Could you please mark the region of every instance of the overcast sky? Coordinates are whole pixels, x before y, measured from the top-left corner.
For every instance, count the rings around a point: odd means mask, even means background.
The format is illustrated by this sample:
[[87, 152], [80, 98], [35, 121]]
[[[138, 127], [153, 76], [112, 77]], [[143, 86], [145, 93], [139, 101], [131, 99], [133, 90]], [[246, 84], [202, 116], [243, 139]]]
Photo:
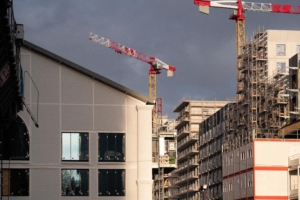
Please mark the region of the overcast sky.
[[[229, 15], [234, 11], [217, 8], [210, 9], [210, 15], [206, 15], [199, 12], [197, 7], [192, 0], [50, 0], [14, 0], [14, 12], [17, 23], [24, 24], [25, 40], [48, 50], [127, 87], [147, 96], [148, 92], [148, 64], [125, 55], [116, 54], [113, 50], [88, 40], [89, 33], [92, 32], [120, 43], [150, 56], [154, 56], [168, 64], [175, 66], [177, 70], [172, 78], [168, 78], [165, 71], [157, 77], [157, 97], [163, 97], [163, 114], [173, 118], [178, 114], [173, 114], [173, 109], [183, 97], [188, 97], [193, 100], [226, 100], [227, 97], [236, 97], [236, 72], [235, 21], [229, 20]], [[300, 30], [300, 15], [252, 12], [248, 11], [246, 15], [246, 28], [247, 38], [251, 37], [260, 25], [266, 30], [270, 29], [277, 30]], [[299, 0], [250, 0], [250, 2], [295, 4], [300, 4]]]

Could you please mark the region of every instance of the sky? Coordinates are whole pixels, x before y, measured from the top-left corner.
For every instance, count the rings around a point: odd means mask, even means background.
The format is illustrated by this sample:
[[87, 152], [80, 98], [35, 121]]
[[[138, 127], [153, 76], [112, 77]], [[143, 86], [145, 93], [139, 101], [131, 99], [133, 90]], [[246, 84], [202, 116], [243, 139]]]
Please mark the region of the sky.
[[[148, 97], [148, 76], [149, 64], [128, 56], [117, 54], [111, 49], [88, 40], [89, 34], [91, 32], [127, 46], [147, 55], [155, 57], [170, 65], [177, 67], [173, 77], [167, 77], [165, 70], [157, 76], [157, 97], [161, 97], [163, 102], [163, 114], [173, 118], [177, 116], [173, 111], [175, 106], [179, 104], [183, 98], [194, 100], [213, 100], [224, 101], [229, 98], [236, 97], [236, 87], [237, 83], [236, 70], [236, 54], [235, 21], [229, 19], [229, 15], [233, 13], [233, 10], [218, 8], [211, 8], [209, 15], [201, 14], [192, 0], [50, 0], [14, 0], [13, 3], [16, 22], [24, 25], [25, 36], [26, 40], [51, 52], [71, 61], [142, 94]], [[290, 14], [268, 13], [246, 11], [246, 37], [251, 38], [254, 32], [260, 27], [266, 30], [299, 30], [300, 15]], [[250, 0], [250, 2], [273, 3], [300, 5], [299, 0]]]

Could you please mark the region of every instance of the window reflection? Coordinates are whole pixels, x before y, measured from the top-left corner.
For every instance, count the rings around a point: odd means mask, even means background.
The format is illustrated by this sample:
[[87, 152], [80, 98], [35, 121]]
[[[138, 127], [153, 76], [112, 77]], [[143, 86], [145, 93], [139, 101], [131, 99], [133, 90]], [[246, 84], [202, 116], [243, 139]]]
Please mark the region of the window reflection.
[[125, 160], [125, 134], [123, 133], [99, 133], [99, 157], [98, 161], [120, 162], [124, 162]]
[[88, 196], [89, 192], [89, 173], [88, 169], [63, 169], [62, 172], [62, 196]]
[[99, 175], [98, 179], [99, 185], [99, 191], [98, 189], [99, 194], [97, 195], [102, 196], [125, 196], [125, 170], [123, 169], [99, 169], [98, 173]]
[[62, 133], [62, 160], [71, 161], [88, 161], [88, 133]]

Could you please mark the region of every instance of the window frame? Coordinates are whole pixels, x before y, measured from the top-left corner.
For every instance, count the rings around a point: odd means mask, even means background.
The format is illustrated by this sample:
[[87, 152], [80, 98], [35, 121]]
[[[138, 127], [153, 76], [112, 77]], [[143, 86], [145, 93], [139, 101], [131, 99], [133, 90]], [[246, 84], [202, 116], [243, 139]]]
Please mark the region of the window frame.
[[277, 63], [276, 61], [276, 66], [277, 72], [282, 73], [286, 72], [286, 68], [287, 66], [285, 61], [278, 61]]
[[300, 44], [297, 44], [296, 47], [296, 53], [300, 53]]
[[248, 158], [252, 158], [252, 149], [249, 149], [248, 152]]
[[[2, 171], [2, 181], [3, 187], [1, 191], [3, 197], [4, 196], [8, 197], [11, 196], [29, 196], [30, 192], [30, 172], [29, 168], [3, 168]], [[22, 183], [26, 182], [24, 181], [20, 181], [19, 179], [17, 180], [12, 177], [16, 175], [12, 175], [12, 171], [17, 172], [15, 173], [20, 174], [21, 169], [22, 170], [24, 170], [24, 173], [27, 173], [27, 180], [28, 180], [26, 189], [28, 189], [28, 193], [24, 195], [12, 195], [12, 190], [11, 188], [16, 185], [18, 186], [23, 185]], [[5, 177], [6, 172], [8, 172], [7, 176], [7, 185], [5, 182]], [[7, 188], [9, 195], [6, 195], [5, 192], [5, 187]], [[19, 188], [19, 189], [20, 190], [22, 188]], [[14, 182], [15, 180], [16, 184]], [[13, 186], [12, 184], [13, 182]], [[23, 187], [22, 189], [24, 189]]]
[[[61, 135], [61, 161], [64, 162], [89, 162], [89, 133], [87, 132], [62, 132]], [[87, 151], [86, 154], [82, 160], [81, 156], [81, 152], [82, 153], [79, 148], [79, 152], [78, 159], [72, 159], [72, 155], [71, 152], [72, 150], [69, 151], [70, 155], [70, 159], [65, 159], [64, 154], [64, 145], [63, 147], [64, 139], [63, 134], [70, 134], [70, 148], [71, 150], [71, 141], [72, 139], [71, 134], [79, 134], [79, 138], [80, 140], [83, 134], [86, 136], [86, 146], [85, 150]]]
[[[110, 197], [117, 196], [126, 196], [126, 169], [98, 169], [98, 196]], [[110, 171], [113, 173], [114, 170], [116, 175], [116, 171], [119, 171], [121, 175], [122, 176], [120, 177], [115, 177], [115, 182], [114, 182], [111, 184], [109, 184], [108, 180], [114, 180], [108, 175], [106, 176], [109, 176], [101, 179], [101, 171], [102, 171], [107, 174], [109, 174], [108, 171]], [[124, 193], [118, 194], [114, 194], [110, 195], [102, 194], [101, 188], [103, 185], [108, 186], [110, 186], [111, 188], [108, 187], [103, 189], [110, 194], [114, 192], [117, 192], [116, 184], [117, 184], [119, 188], [120, 185], [117, 183], [120, 183], [120, 180], [117, 180], [118, 178], [121, 179], [122, 184], [121, 186], [123, 186], [122, 191]], [[106, 178], [106, 182], [103, 184], [102, 185], [101, 180], [105, 180]], [[113, 184], [116, 186], [113, 188], [111, 187], [112, 185]], [[124, 174], [124, 177], [122, 177], [123, 176]], [[110, 192], [109, 190], [110, 189]]]
[[[276, 56], [286, 56], [286, 44], [280, 43], [278, 44], [276, 44]], [[280, 50], [279, 52], [279, 47], [282, 47], [280, 48], [284, 47], [284, 50]]]
[[[105, 132], [99, 132], [98, 135], [98, 162], [126, 162], [126, 134], [122, 132], [118, 133], [118, 132], [109, 133]], [[103, 154], [103, 151], [101, 143], [101, 137], [106, 135], [106, 145], [104, 148], [106, 148], [106, 150]], [[115, 137], [114, 144], [114, 146], [108, 143], [113, 140], [113, 137]], [[120, 143], [121, 141], [121, 145], [116, 144], [119, 143]], [[117, 153], [119, 153], [122, 155], [117, 155]], [[109, 157], [108, 159], [105, 159], [105, 157]], [[118, 139], [116, 138], [119, 137]]]
[[[90, 183], [89, 185], [90, 177], [90, 173], [89, 169], [81, 169], [64, 168], [62, 169], [61, 170], [61, 195], [62, 197], [73, 196], [81, 197], [86, 196], [84, 197], [89, 196], [89, 191], [90, 187], [89, 189]], [[87, 187], [86, 185], [87, 189], [87, 192], [86, 193], [88, 194], [84, 195], [76, 195], [75, 191], [74, 194], [75, 195], [69, 195], [65, 194], [64, 196], [63, 185], [64, 179], [63, 175], [63, 171], [67, 171], [65, 170], [86, 170], [87, 174], [87, 181], [86, 179]], [[83, 182], [81, 181], [82, 179], [82, 178], [80, 175], [80, 186]], [[72, 188], [72, 180], [70, 180], [70, 185]], [[74, 178], [74, 177], [71, 178], [71, 175], [70, 177], [71, 179]], [[77, 173], [78, 173], [78, 171], [74, 172]], [[74, 183], [76, 184], [76, 182]], [[76, 185], [74, 186], [76, 187]]]
[[244, 150], [242, 153], [241, 151], [241, 161], [242, 161], [246, 160], [246, 154]]

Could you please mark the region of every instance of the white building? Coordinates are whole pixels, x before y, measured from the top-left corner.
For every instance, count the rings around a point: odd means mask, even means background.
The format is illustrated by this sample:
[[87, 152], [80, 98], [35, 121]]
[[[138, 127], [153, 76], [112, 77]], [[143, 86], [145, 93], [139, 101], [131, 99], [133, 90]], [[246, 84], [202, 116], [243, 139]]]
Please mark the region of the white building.
[[[289, 168], [289, 157], [300, 153], [300, 144], [299, 140], [272, 139], [268, 138], [269, 139], [254, 139], [253, 142], [235, 149], [234, 151], [228, 152], [223, 154], [223, 200], [244, 199], [260, 199], [258, 200], [269, 199], [275, 200], [284, 199], [289, 199], [289, 195], [290, 191], [289, 186], [290, 185], [288, 176]], [[290, 184], [294, 186], [296, 184]]]
[[152, 100], [69, 61], [30, 43], [25, 41], [21, 51], [22, 64], [25, 80], [25, 99], [33, 114], [38, 120], [39, 128], [36, 128], [27, 112], [22, 112], [16, 122], [23, 125], [17, 130], [13, 127], [6, 130], [12, 132], [11, 136], [5, 135], [3, 140], [8, 142], [4, 143], [3, 162], [3, 199], [42, 200], [84, 199], [119, 200], [150, 200], [152, 192], [151, 129], [151, 122], [153, 104]]

